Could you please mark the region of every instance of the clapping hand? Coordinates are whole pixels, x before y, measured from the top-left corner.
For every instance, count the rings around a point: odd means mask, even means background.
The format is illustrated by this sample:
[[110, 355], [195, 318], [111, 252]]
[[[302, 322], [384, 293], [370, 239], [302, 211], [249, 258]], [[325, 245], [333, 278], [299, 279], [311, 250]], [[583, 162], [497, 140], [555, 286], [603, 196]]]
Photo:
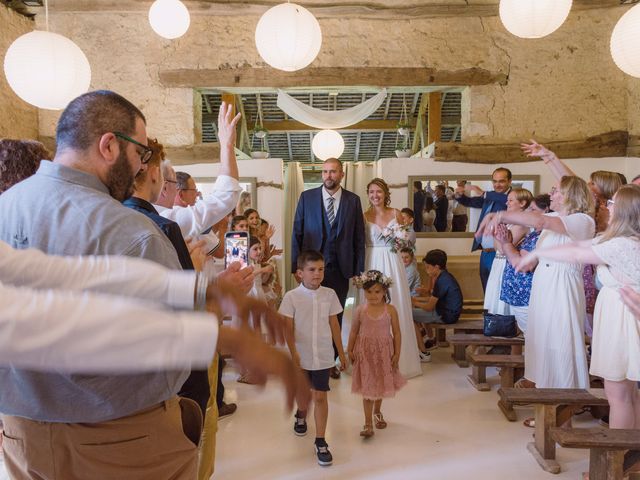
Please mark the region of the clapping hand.
[[489, 213], [485, 215], [485, 216], [479, 226], [475, 234], [475, 238], [479, 239], [483, 236], [488, 236], [493, 235], [494, 229], [495, 227], [494, 222], [496, 215], [495, 213]]
[[194, 269], [199, 272], [203, 270], [204, 265], [207, 260], [207, 253], [205, 250], [206, 242], [207, 241], [203, 239], [197, 240], [193, 238], [187, 238], [185, 240], [192, 262]]
[[539, 260], [537, 254], [534, 252], [530, 252], [530, 253], [521, 258], [515, 266], [515, 271], [518, 273], [525, 272], [529, 272], [535, 269], [537, 265]]
[[494, 234], [494, 238], [498, 243], [503, 244], [508, 243], [512, 243], [512, 237], [511, 233], [508, 229], [505, 224], [498, 224], [495, 229]]

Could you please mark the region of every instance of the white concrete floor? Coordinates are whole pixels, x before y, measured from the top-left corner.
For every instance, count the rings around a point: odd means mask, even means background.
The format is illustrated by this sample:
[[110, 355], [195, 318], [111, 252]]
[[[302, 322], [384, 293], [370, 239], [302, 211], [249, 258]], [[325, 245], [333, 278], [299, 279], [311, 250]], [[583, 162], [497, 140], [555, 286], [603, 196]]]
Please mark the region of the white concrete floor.
[[[283, 412], [283, 397], [277, 385], [270, 385], [264, 390], [235, 382], [236, 374], [230, 369], [224, 377], [230, 399], [238, 398], [238, 413], [221, 420], [219, 428], [216, 479], [387, 479], [469, 479], [480, 480], [547, 479], [575, 479], [588, 469], [588, 451], [557, 448], [557, 457], [563, 472], [556, 476], [544, 472], [525, 448], [532, 439], [533, 429], [524, 427], [521, 421], [533, 412], [527, 408], [518, 409], [519, 421], [512, 423], [507, 421], [497, 407], [498, 374], [490, 369], [492, 392], [478, 392], [466, 380], [469, 369], [460, 369], [450, 358], [451, 349], [434, 350], [432, 363], [423, 365], [424, 376], [411, 380], [395, 399], [384, 401], [382, 410], [389, 425], [386, 430], [377, 430], [374, 437], [365, 441], [358, 435], [363, 423], [361, 398], [350, 393], [351, 378], [345, 375], [339, 380], [331, 380], [330, 409], [327, 438], [334, 460], [333, 466], [324, 468], [317, 465], [313, 451], [314, 429], [311, 420], [307, 437], [294, 436], [292, 416]], [[588, 413], [574, 419], [574, 426], [586, 427], [597, 425]]]

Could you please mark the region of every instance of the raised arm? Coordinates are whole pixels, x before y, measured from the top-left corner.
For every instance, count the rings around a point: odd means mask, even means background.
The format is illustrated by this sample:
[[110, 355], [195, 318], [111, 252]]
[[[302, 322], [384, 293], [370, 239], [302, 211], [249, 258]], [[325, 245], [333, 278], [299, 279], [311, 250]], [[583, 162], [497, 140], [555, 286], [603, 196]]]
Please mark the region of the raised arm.
[[551, 260], [555, 262], [600, 265], [606, 263], [593, 251], [591, 239], [578, 242], [575, 242], [559, 246], [547, 248], [537, 249], [523, 257], [516, 266], [516, 271], [528, 271], [531, 264], [536, 263], [541, 259]]
[[575, 176], [575, 174], [563, 161], [558, 158], [556, 154], [537, 142], [532, 138], [529, 143], [522, 143], [521, 148], [528, 157], [540, 157], [547, 166], [558, 181], [564, 176]]
[[51, 256], [35, 249], [15, 250], [5, 243], [0, 241], [0, 279], [5, 285], [22, 286], [37, 289], [55, 289], [75, 291], [83, 290], [134, 297], [180, 308], [193, 308], [196, 282], [196, 273], [192, 271], [175, 271], [169, 270], [154, 262], [127, 257], [102, 256], [70, 257]]
[[220, 164], [219, 175], [225, 175], [238, 180], [239, 176], [238, 167], [235, 154], [236, 130], [236, 126], [241, 117], [240, 112], [232, 118], [233, 106], [222, 101], [219, 111], [218, 120], [218, 128], [217, 132], [220, 148]]

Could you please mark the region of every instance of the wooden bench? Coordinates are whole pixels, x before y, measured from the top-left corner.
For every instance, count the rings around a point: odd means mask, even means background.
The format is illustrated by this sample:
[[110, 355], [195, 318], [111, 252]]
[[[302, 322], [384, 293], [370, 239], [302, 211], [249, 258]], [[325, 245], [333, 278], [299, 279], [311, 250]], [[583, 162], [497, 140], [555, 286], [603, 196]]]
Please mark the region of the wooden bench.
[[607, 429], [597, 428], [589, 429], [551, 428], [551, 438], [563, 447], [585, 449], [590, 449], [589, 478], [596, 480], [623, 480], [623, 466], [625, 450], [636, 449], [640, 446], [640, 430]]
[[[523, 374], [524, 366], [524, 355], [504, 355], [490, 354], [470, 353], [469, 358], [472, 368], [471, 374], [467, 377], [471, 384], [479, 391], [490, 391], [491, 388], [486, 379], [486, 371], [487, 367], [495, 367], [500, 368], [500, 380], [501, 388], [513, 388], [515, 379], [517, 373]], [[513, 418], [515, 414], [511, 408]], [[517, 420], [514, 417], [512, 421]]]
[[587, 406], [608, 406], [608, 402], [605, 398], [597, 396], [584, 389], [534, 389], [501, 388], [498, 393], [504, 405], [533, 405], [535, 409], [535, 441], [528, 444], [527, 448], [544, 470], [551, 473], [560, 473], [560, 465], [556, 462], [555, 442], [551, 436], [551, 429], [561, 426], [571, 418], [575, 410]]
[[[450, 343], [454, 346], [454, 350], [452, 357], [457, 364], [462, 368], [468, 367], [469, 363], [466, 357], [466, 347], [471, 346], [507, 346], [511, 347], [524, 345], [524, 339], [519, 337], [510, 338], [496, 337], [490, 337], [486, 336], [481, 333], [455, 333], [450, 339]], [[464, 328], [459, 324], [459, 328]]]
[[483, 331], [483, 320], [477, 315], [467, 315], [463, 314], [458, 322], [453, 324], [433, 323], [426, 323], [421, 325], [435, 330], [436, 345], [441, 348], [445, 348], [449, 346], [449, 343], [446, 338], [446, 334], [447, 330], [452, 330], [456, 333], [475, 333]]

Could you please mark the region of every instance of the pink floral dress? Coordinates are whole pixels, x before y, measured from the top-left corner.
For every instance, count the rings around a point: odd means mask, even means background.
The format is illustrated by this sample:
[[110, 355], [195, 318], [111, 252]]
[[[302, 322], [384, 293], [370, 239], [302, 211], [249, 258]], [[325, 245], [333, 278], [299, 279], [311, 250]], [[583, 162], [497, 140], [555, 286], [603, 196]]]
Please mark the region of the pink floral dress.
[[391, 318], [387, 306], [381, 315], [376, 318], [369, 315], [368, 309], [365, 305], [361, 310], [361, 323], [354, 349], [355, 359], [352, 375], [352, 393], [359, 393], [366, 399], [374, 400], [394, 396], [397, 391], [408, 382], [400, 373], [397, 367], [393, 369], [391, 361], [394, 352], [393, 339], [391, 332]]

